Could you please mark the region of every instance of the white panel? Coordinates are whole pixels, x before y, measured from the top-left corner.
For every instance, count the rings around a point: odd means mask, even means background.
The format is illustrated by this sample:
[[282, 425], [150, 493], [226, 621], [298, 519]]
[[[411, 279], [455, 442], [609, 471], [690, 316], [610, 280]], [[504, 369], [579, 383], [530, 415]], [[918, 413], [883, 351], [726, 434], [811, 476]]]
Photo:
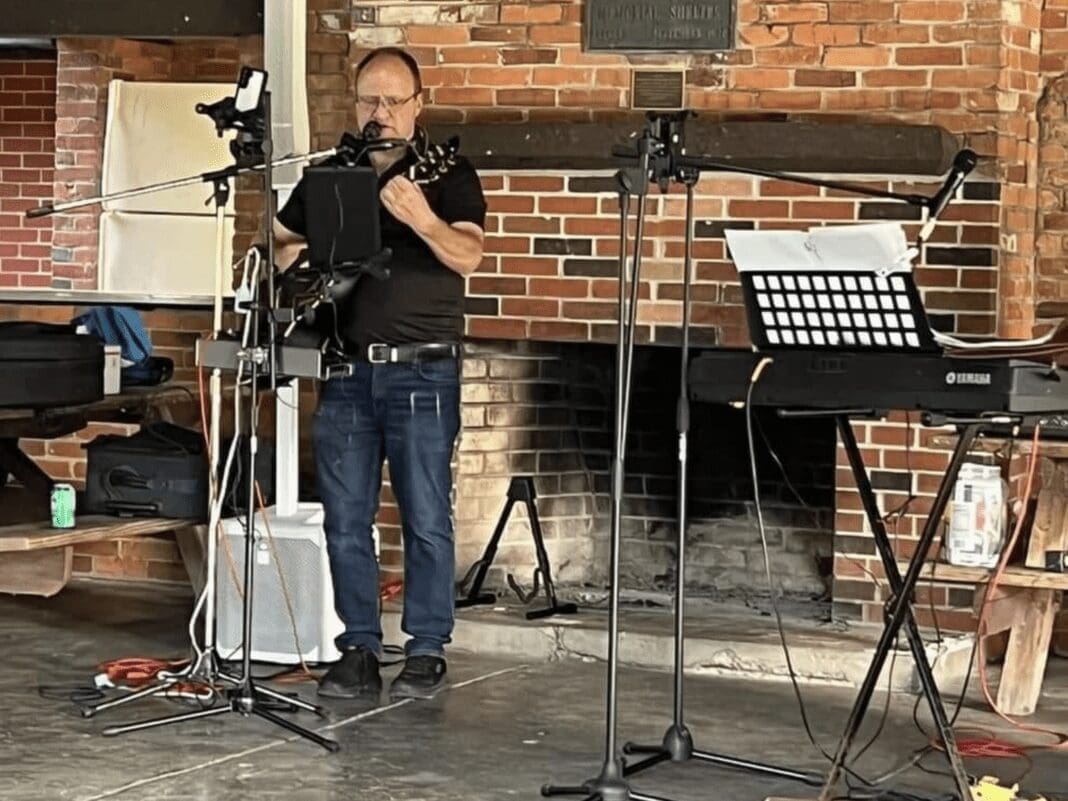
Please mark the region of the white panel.
[[[273, 132], [275, 159], [294, 153], [307, 153], [310, 147], [310, 138], [306, 89], [306, 27], [307, 13], [305, 0], [272, 0], [264, 6], [264, 33], [265, 66], [268, 73], [267, 87], [271, 94]], [[302, 174], [302, 165], [293, 165], [277, 169], [273, 177], [276, 188], [295, 184]]]
[[[106, 194], [194, 176], [232, 165], [234, 160], [227, 146], [234, 132], [218, 136], [213, 122], [208, 116], [195, 111], [195, 104], [215, 102], [234, 93], [236, 78], [234, 83], [167, 83], [112, 81], [109, 85], [108, 114], [103, 163], [102, 192]], [[154, 192], [127, 199], [107, 202], [103, 208], [131, 211], [169, 212], [202, 215], [214, 215], [213, 205], [204, 203], [211, 195], [211, 186], [199, 181], [189, 186]], [[227, 208], [233, 209], [233, 193]]]
[[[161, 296], [214, 295], [216, 262], [216, 217], [199, 217], [184, 215], [144, 214], [110, 211], [100, 214], [100, 289], [106, 291]], [[226, 217], [224, 224], [224, 247], [223, 260], [226, 292], [230, 295], [230, 266], [232, 259], [233, 217]]]

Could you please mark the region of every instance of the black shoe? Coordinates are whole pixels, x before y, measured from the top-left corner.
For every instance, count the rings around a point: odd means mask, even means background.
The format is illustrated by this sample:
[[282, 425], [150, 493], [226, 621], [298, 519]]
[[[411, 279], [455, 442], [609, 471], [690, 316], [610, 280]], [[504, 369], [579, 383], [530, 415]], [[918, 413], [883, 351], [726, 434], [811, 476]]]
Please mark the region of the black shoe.
[[341, 659], [330, 668], [320, 681], [318, 691], [319, 696], [337, 698], [355, 698], [361, 696], [376, 696], [381, 692], [382, 684], [379, 672], [379, 661], [376, 655], [364, 646], [353, 649], [348, 649], [343, 652]]
[[390, 700], [397, 700], [406, 698], [431, 699], [447, 684], [446, 673], [446, 661], [442, 657], [429, 655], [408, 656], [401, 672], [393, 682], [390, 689]]

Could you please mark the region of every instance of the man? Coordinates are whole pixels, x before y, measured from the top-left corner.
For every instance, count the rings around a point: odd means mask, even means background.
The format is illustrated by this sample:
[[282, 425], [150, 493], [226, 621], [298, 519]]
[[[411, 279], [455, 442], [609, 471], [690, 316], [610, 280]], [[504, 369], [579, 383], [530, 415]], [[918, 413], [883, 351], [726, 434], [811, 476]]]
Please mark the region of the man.
[[[405, 177], [414, 147], [403, 147], [368, 154], [380, 181], [382, 244], [393, 251], [386, 280], [362, 276], [338, 308], [340, 334], [354, 363], [353, 375], [325, 382], [312, 430], [337, 611], [346, 628], [336, 641], [342, 657], [320, 681], [319, 694], [331, 697], [376, 696], [382, 687], [378, 669], [382, 650], [378, 567], [373, 548], [372, 527], [378, 507], [383, 459], [388, 457], [391, 483], [402, 521], [405, 569], [403, 629], [409, 636], [403, 670], [391, 685], [390, 698], [432, 698], [445, 682], [444, 645], [450, 641], [453, 624], [455, 562], [450, 497], [452, 481], [450, 462], [459, 426], [459, 358], [463, 321], [464, 278], [481, 264], [486, 205], [475, 169], [462, 157], [441, 179], [422, 187]], [[361, 132], [371, 120], [381, 125], [381, 138], [414, 141], [423, 104], [418, 64], [399, 48], [382, 48], [367, 55], [356, 68], [357, 120]], [[280, 265], [301, 246], [306, 232], [302, 182], [274, 222]]]

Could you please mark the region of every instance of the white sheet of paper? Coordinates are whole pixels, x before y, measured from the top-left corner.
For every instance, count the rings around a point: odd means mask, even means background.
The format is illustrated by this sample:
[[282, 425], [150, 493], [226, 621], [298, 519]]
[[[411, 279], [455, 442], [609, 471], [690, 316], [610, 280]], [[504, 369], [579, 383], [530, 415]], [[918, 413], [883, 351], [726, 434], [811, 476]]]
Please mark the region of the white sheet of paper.
[[909, 248], [903, 229], [899, 223], [873, 223], [844, 226], [813, 227], [807, 231], [763, 231], [727, 229], [725, 233], [731, 254], [739, 272], [754, 271], [848, 271], [885, 273], [911, 270], [911, 260], [916, 254], [915, 249]]

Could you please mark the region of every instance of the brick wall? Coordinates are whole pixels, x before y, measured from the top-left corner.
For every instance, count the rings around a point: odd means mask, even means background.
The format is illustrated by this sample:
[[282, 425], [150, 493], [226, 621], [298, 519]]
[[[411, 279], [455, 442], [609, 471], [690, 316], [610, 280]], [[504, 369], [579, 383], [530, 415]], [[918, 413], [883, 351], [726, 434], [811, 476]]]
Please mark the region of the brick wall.
[[0, 59], [0, 182], [3, 186], [0, 197], [0, 287], [41, 287], [50, 285], [52, 224], [50, 219], [27, 220], [22, 214], [27, 208], [37, 205], [52, 195], [53, 156], [55, 132], [56, 58], [43, 54], [36, 58], [21, 57]]
[[[1034, 157], [1028, 120], [1038, 98], [1036, 31], [1041, 28], [1037, 2], [982, 3], [875, 0], [802, 3], [739, 1], [737, 48], [731, 52], [679, 56], [594, 54], [581, 52], [581, 2], [474, 3], [463, 6], [429, 3], [365, 2], [350, 8], [330, 0], [310, 2], [309, 83], [313, 133], [320, 147], [333, 142], [344, 126], [353, 124], [353, 65], [368, 49], [385, 44], [404, 44], [423, 65], [428, 121], [596, 119], [628, 106], [631, 71], [650, 66], [686, 70], [686, 107], [704, 111], [706, 116], [883, 121], [894, 120], [942, 125], [984, 156], [999, 158], [989, 177], [1004, 183], [1001, 200], [981, 213], [1017, 239], [1005, 255], [1015, 277], [1033, 231], [1025, 210], [1034, 207], [1033, 177], [1029, 184], [1027, 162]], [[559, 222], [529, 218], [494, 231], [490, 253], [540, 255], [514, 240], [532, 227], [569, 236], [597, 233], [608, 238], [594, 255], [610, 255], [613, 246], [610, 222]], [[750, 188], [711, 194], [721, 205], [704, 212], [710, 216], [792, 219], [797, 210], [774, 200], [734, 213], [727, 200], [764, 200], [765, 189]], [[999, 324], [1025, 330], [1032, 318], [1030, 285], [1022, 278], [1002, 287], [994, 306], [979, 312], [1000, 311]], [[801, 218], [827, 222], [854, 219], [848, 212], [810, 207]], [[564, 283], [539, 286], [546, 297], [574, 302], [576, 287]], [[550, 208], [536, 210], [539, 216], [574, 212], [566, 197]], [[546, 338], [579, 336], [576, 327], [547, 326]], [[572, 302], [574, 317], [596, 323], [602, 310], [589, 306], [584, 317]], [[981, 266], [998, 266], [1001, 243], [996, 239], [981, 244], [999, 251]], [[500, 324], [491, 335], [515, 336], [519, 326]], [[795, 187], [771, 189], [788, 197], [801, 194]], [[530, 273], [551, 268], [532, 262]], [[524, 201], [506, 199], [521, 211]], [[481, 323], [470, 332], [481, 335]]]
[[[309, 87], [315, 145], [328, 147], [353, 120], [353, 64], [370, 49], [387, 43], [406, 46], [423, 65], [428, 121], [599, 120], [628, 107], [631, 71], [651, 66], [685, 70], [686, 106], [714, 119], [753, 119], [899, 121], [943, 126], [984, 158], [981, 167], [947, 211], [921, 257], [917, 275], [936, 328], [963, 333], [1030, 334], [1036, 302], [1060, 297], [1057, 268], [1062, 195], [1045, 192], [1046, 178], [1059, 176], [1062, 102], [1042, 81], [1064, 71], [1065, 13], [1030, 0], [995, 2], [873, 0], [794, 3], [739, 0], [737, 48], [731, 52], [682, 55], [589, 54], [581, 51], [581, 2], [483, 2], [466, 4], [312, 1], [309, 5]], [[490, 208], [486, 262], [469, 280], [468, 337], [558, 341], [611, 341], [615, 308], [616, 202], [608, 173], [582, 174], [483, 173]], [[738, 287], [724, 248], [723, 229], [732, 226], [767, 228], [901, 218], [910, 237], [918, 227], [908, 208], [778, 183], [724, 175], [698, 184], [694, 320], [698, 343], [741, 344], [747, 340]], [[652, 196], [640, 318], [640, 341], [671, 344], [681, 317], [682, 196]], [[849, 584], [851, 557], [866, 554], [871, 541], [851, 508], [855, 495], [838, 449], [837, 573], [846, 615], [873, 618], [876, 609]], [[893, 452], [893, 437], [905, 437], [904, 421], [892, 417], [870, 443], [868, 426], [857, 430], [886, 487], [899, 487], [904, 466]], [[887, 178], [843, 176], [893, 190], [931, 192], [938, 182], [904, 175]], [[1041, 199], [1046, 234], [1039, 246], [1048, 258], [1035, 286], [1036, 212]], [[945, 445], [928, 442], [924, 469], [934, 476], [947, 461]], [[935, 593], [936, 602], [960, 601], [959, 593]], [[927, 475], [917, 493], [929, 492]], [[1042, 120], [1034, 119], [1041, 98]]]
[[[1061, 106], [1053, 78], [1065, 71], [1065, 14], [1032, 1], [875, 0], [793, 3], [740, 0], [737, 47], [733, 52], [677, 56], [582, 53], [580, 2], [481, 2], [464, 4], [309, 0], [308, 83], [314, 147], [329, 146], [353, 119], [353, 65], [371, 46], [405, 44], [423, 64], [429, 121], [597, 120], [628, 107], [631, 71], [650, 66], [685, 70], [687, 104], [708, 118], [903, 121], [942, 125], [986, 158], [979, 173], [948, 211], [923, 255], [918, 274], [937, 327], [969, 333], [1029, 334], [1037, 301], [1060, 299], [1057, 267]], [[606, 174], [484, 174], [491, 209], [486, 263], [469, 281], [468, 336], [474, 340], [609, 341], [614, 298], [615, 200]], [[699, 343], [739, 344], [746, 339], [738, 288], [724, 250], [724, 227], [783, 227], [899, 217], [907, 208], [726, 175], [698, 185], [695, 307]], [[670, 345], [679, 319], [682, 195], [651, 196], [641, 313], [641, 340]], [[501, 467], [512, 458], [498, 436], [483, 436], [484, 449], [460, 451], [458, 466], [458, 513], [473, 514], [463, 498], [499, 498], [500, 483], [472, 484], [489, 459]], [[870, 442], [867, 428], [859, 429], [866, 451], [891, 488], [900, 486], [903, 467], [887, 439], [906, 428], [896, 417]], [[839, 453], [838, 556], [864, 555], [849, 539], [864, 536], [848, 505], [849, 486]], [[483, 541], [500, 508], [486, 501], [475, 519], [463, 519], [460, 548], [469, 553]], [[896, 175], [873, 180], [878, 187], [929, 191], [938, 181]], [[849, 599], [849, 558], [835, 560], [844, 602], [858, 600], [859, 615], [871, 615], [865, 599]], [[135, 71], [156, 69], [132, 53], [87, 65], [115, 70], [129, 57]], [[84, 266], [95, 252], [89, 237], [75, 238], [71, 248], [86, 247], [70, 264]], [[387, 550], [397, 544], [395, 507], [385, 504]], [[464, 419], [471, 433], [499, 434], [488, 419]], [[931, 443], [927, 472], [935, 473], [946, 448]], [[88, 272], [72, 269], [66, 280], [84, 280]], [[91, 128], [95, 112], [74, 119]], [[906, 217], [907, 231], [914, 235], [917, 222]], [[1033, 275], [1037, 251], [1046, 259]], [[481, 376], [469, 375], [468, 385], [484, 383]]]
[[[618, 266], [618, 204], [609, 176], [504, 175], [489, 173], [482, 178], [489, 205], [485, 261], [468, 281], [469, 309], [467, 332], [473, 337], [510, 337], [525, 339], [614, 341]], [[728, 345], [747, 344], [748, 336], [736, 271], [726, 252], [724, 231], [731, 228], [782, 229], [878, 220], [900, 220], [911, 240], [919, 231], [919, 210], [899, 203], [871, 201], [835, 191], [743, 177], [704, 178], [696, 187], [694, 249], [696, 282], [691, 309], [699, 340]], [[942, 330], [990, 334], [996, 325], [998, 184], [985, 181], [969, 182], [962, 200], [950, 206], [925, 249], [917, 276], [935, 325]], [[643, 280], [638, 316], [642, 341], [676, 343], [681, 316], [684, 199], [675, 188], [667, 195], [654, 194], [646, 200], [648, 237], [644, 243]], [[933, 191], [936, 183], [865, 178], [865, 185], [883, 189]]]

